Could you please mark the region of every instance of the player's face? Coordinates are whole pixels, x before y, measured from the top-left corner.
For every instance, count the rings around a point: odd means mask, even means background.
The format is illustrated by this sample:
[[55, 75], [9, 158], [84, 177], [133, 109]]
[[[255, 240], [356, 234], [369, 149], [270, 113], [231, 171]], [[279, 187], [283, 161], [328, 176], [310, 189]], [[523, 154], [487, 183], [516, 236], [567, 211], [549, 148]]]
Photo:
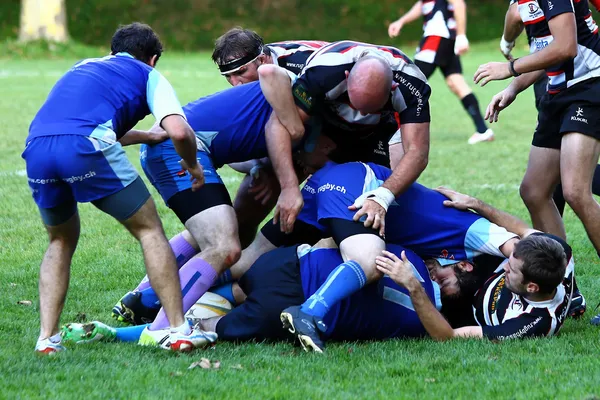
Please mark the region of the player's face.
[[511, 254], [508, 261], [504, 264], [505, 278], [505, 286], [514, 293], [519, 294], [527, 294], [527, 289], [522, 272], [523, 262], [517, 259]]
[[236, 86], [247, 83], [256, 81], [259, 79], [258, 74], [258, 68], [259, 64], [256, 60], [241, 67], [236, 71], [225, 75], [226, 79], [232, 86]]
[[443, 297], [456, 297], [460, 295], [460, 289], [457, 277], [453, 265], [442, 267], [436, 260], [429, 260], [427, 264], [430, 274], [431, 279], [439, 285], [441, 293]]

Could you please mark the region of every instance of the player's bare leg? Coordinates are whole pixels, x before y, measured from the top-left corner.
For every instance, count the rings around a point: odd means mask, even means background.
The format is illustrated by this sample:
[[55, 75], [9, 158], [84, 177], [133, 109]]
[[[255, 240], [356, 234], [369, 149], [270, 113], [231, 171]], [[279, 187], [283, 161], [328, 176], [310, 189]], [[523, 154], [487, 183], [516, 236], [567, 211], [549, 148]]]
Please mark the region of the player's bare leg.
[[[80, 221], [77, 211], [72, 217], [62, 224], [54, 226], [46, 226], [50, 242], [41, 264], [39, 282], [40, 310], [40, 318], [41, 326], [39, 340], [47, 339], [59, 333], [59, 321], [64, 305], [69, 283], [71, 261], [78, 242], [80, 230]], [[55, 352], [50, 350], [38, 349], [44, 352]]]
[[238, 280], [254, 263], [260, 256], [276, 248], [261, 232], [258, 232], [254, 241], [246, 248], [242, 251], [241, 256], [237, 262], [230, 268], [233, 281], [234, 280]]
[[[215, 282], [219, 275], [231, 267], [239, 259], [241, 252], [238, 235], [235, 212], [230, 205], [219, 205], [200, 212], [186, 221], [185, 225], [195, 239], [202, 251], [186, 263], [180, 270], [181, 286], [177, 291], [181, 294], [183, 289], [183, 308], [186, 312]], [[161, 309], [149, 330], [161, 330], [166, 328], [165, 310]]]
[[596, 251], [600, 253], [600, 206], [594, 198], [591, 190], [593, 177], [600, 153], [600, 141], [594, 138], [577, 133], [563, 134], [560, 157], [560, 170], [564, 196], [567, 202], [582, 222], [591, 241]]
[[122, 223], [140, 243], [143, 252], [146, 270], [152, 286], [161, 302], [171, 327], [178, 327], [186, 323], [182, 306], [182, 298], [176, 261], [172, 250], [167, 240], [153, 200], [149, 198], [147, 202], [131, 217]]
[[279, 192], [279, 186], [275, 176], [273, 182], [273, 194], [264, 205], [259, 201], [255, 200], [255, 194], [250, 192], [251, 184], [253, 179], [250, 175], [246, 175], [240, 185], [233, 203], [237, 218], [239, 230], [240, 243], [243, 249], [250, 245], [255, 237], [258, 228], [262, 222], [269, 214], [276, 204]]
[[553, 193], [556, 186], [560, 181], [560, 150], [556, 149], [544, 148], [532, 146], [530, 150], [529, 160], [526, 173], [520, 186], [520, 195], [528, 209], [532, 220], [533, 227], [544, 232], [550, 233], [566, 239], [566, 233], [562, 219], [553, 200]]

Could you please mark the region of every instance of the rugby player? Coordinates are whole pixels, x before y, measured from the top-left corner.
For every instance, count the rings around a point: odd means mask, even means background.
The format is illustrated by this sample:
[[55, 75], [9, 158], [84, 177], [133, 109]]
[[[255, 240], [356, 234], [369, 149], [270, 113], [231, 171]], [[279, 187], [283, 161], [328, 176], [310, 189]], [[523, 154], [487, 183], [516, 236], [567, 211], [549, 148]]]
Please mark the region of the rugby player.
[[[212, 58], [214, 62], [218, 67], [221, 74], [233, 86], [251, 82], [259, 80], [258, 67], [264, 64], [275, 64], [297, 75], [303, 68], [308, 57], [315, 51], [327, 43], [319, 41], [288, 41], [276, 43], [265, 44], [262, 37], [254, 31], [237, 27], [228, 31], [216, 40]], [[275, 205], [279, 188], [277, 180], [269, 163], [264, 160], [254, 160], [256, 161], [230, 165], [233, 169], [246, 175], [240, 184], [233, 203], [238, 221], [239, 233], [242, 248], [246, 248], [254, 239], [258, 227]]]
[[553, 200], [552, 195], [558, 183], [562, 183], [564, 198], [582, 222], [596, 251], [600, 251], [600, 206], [593, 197], [591, 187], [600, 152], [600, 125], [598, 120], [600, 103], [597, 94], [600, 89], [600, 38], [587, 1], [572, 2], [564, 0], [550, 2], [544, 0], [520, 2], [517, 6], [528, 36], [539, 50], [534, 53], [508, 63], [490, 63], [480, 66], [474, 77], [475, 81], [483, 85], [492, 80], [506, 79], [512, 75], [516, 77], [505, 90], [494, 96], [486, 112], [486, 117], [491, 121], [497, 121], [500, 112], [511, 104], [519, 93], [535, 82], [545, 69], [548, 76], [548, 92], [542, 100], [538, 120], [531, 147], [528, 166], [520, 188], [521, 196], [529, 210], [534, 226], [543, 226], [545, 231], [559, 233], [562, 238], [566, 236], [564, 224]]
[[[394, 47], [378, 46], [350, 41], [341, 41], [324, 46], [311, 56], [292, 88], [297, 107], [288, 107], [287, 96], [289, 92], [281, 73], [274, 66], [264, 65], [259, 68], [263, 91], [275, 109], [270, 122], [268, 143], [272, 162], [280, 183], [281, 191], [275, 211], [276, 220], [280, 220], [282, 232], [290, 232], [297, 216], [302, 207], [301, 196], [291, 160], [291, 142], [304, 136], [302, 122], [313, 116], [322, 126], [322, 133], [332, 138], [343, 157], [333, 160], [339, 162], [358, 160], [388, 165], [391, 157], [395, 172], [389, 180], [357, 205], [357, 218], [368, 214], [366, 223], [383, 233], [382, 221], [387, 208], [394, 198], [416, 180], [428, 163], [429, 143], [429, 104], [430, 88], [423, 74], [404, 53]], [[395, 115], [400, 120], [402, 132], [400, 141], [391, 143], [388, 153], [388, 141], [399, 130]], [[399, 161], [395, 153], [405, 154]]]
[[31, 123], [23, 156], [26, 163], [28, 182], [49, 236], [50, 242], [41, 265], [39, 284], [41, 331], [35, 349], [39, 353], [50, 354], [65, 350], [61, 344], [58, 325], [68, 288], [70, 265], [79, 238], [80, 226], [77, 203], [90, 202], [122, 223], [141, 244], [147, 272], [169, 317], [162, 332], [172, 350], [186, 350], [209, 343], [212, 337], [190, 327], [184, 316], [175, 260], [167, 241], [154, 204], [144, 183], [128, 160], [118, 140], [141, 119], [151, 112], [175, 145], [177, 157], [184, 160], [195, 189], [202, 185], [204, 178], [201, 166], [197, 163], [194, 132], [187, 123], [174, 91], [169, 83], [154, 67], [162, 53], [161, 41], [149, 26], [137, 22], [118, 29], [111, 40], [111, 56], [83, 60], [72, 67], [56, 84]]
[[573, 267], [571, 249], [562, 239], [556, 236], [532, 231], [521, 221], [497, 210], [476, 199], [448, 190], [441, 191], [450, 198], [445, 205], [462, 209], [471, 209], [491, 219], [500, 218], [503, 224], [511, 225], [523, 237], [514, 246], [509, 256], [497, 269], [476, 294], [474, 298], [473, 311], [478, 325], [453, 329], [423, 292], [418, 281], [414, 277], [411, 261], [403, 254], [401, 259], [392, 253], [386, 252], [377, 259], [378, 270], [409, 291], [413, 306], [430, 336], [438, 340], [445, 340], [455, 337], [483, 337], [493, 340], [499, 340], [554, 335], [558, 333], [568, 313], [573, 287]]
[[[510, 61], [514, 58], [511, 53], [515, 45], [516, 40], [523, 30], [524, 26], [518, 11], [517, 0], [512, 0], [506, 14], [503, 34], [500, 44], [500, 48], [503, 55]], [[541, 101], [546, 92], [548, 80], [546, 75], [542, 75], [533, 85], [534, 91], [536, 108], [539, 113]], [[562, 185], [558, 184], [553, 194], [553, 200], [562, 218], [564, 212], [565, 202], [563, 194]], [[594, 174], [592, 182], [592, 193], [596, 195], [600, 195], [600, 165], [597, 165]], [[535, 43], [531, 37], [528, 37], [531, 53], [536, 51]], [[597, 10], [600, 8], [600, 0], [590, 0]], [[548, 232], [562, 237], [563, 232]], [[544, 226], [536, 226], [534, 223], [534, 228], [544, 230]]]
[[460, 99], [463, 106], [473, 121], [476, 131], [468, 140], [468, 144], [474, 144], [495, 139], [493, 131], [487, 127], [480, 110], [477, 99], [463, 77], [460, 56], [466, 53], [469, 49], [469, 42], [466, 35], [466, 6], [464, 0], [422, 0], [415, 3], [408, 13], [390, 24], [388, 28], [390, 38], [398, 37], [403, 26], [423, 16], [424, 21], [423, 28], [424, 34], [414, 59], [416, 64], [428, 79], [434, 73], [435, 69], [439, 67], [443, 74], [448, 88]]

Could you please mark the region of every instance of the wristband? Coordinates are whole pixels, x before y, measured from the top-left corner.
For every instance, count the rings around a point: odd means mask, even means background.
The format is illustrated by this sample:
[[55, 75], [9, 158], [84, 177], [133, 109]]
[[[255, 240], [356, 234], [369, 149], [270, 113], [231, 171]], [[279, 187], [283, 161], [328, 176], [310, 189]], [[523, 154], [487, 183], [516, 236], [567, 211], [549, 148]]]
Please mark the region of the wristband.
[[501, 51], [505, 56], [509, 56], [511, 52], [515, 45], [515, 41], [510, 42], [506, 41], [506, 40], [503, 35], [500, 42], [500, 47]]
[[374, 201], [384, 208], [387, 212], [389, 206], [395, 199], [395, 195], [388, 189], [381, 186], [376, 189], [371, 191], [366, 192], [355, 200], [354, 207], [361, 208], [366, 200], [370, 200]]
[[511, 74], [513, 77], [517, 77], [521, 75], [520, 73], [517, 73], [514, 67], [514, 64], [517, 59], [516, 59], [509, 61], [509, 70]]

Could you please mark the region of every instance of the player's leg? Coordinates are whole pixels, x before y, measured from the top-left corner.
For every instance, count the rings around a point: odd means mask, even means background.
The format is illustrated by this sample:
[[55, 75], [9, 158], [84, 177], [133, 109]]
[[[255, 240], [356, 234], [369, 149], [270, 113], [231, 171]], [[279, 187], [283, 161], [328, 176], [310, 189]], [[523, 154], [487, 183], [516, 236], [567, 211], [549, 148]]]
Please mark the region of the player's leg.
[[[200, 212], [186, 220], [185, 225], [201, 248], [202, 252], [190, 260], [181, 268], [180, 273], [183, 295], [184, 310], [189, 309], [216, 281], [218, 276], [227, 270], [239, 259], [241, 252], [237, 230], [237, 222], [233, 208], [230, 203], [213, 206]], [[227, 197], [226, 201], [230, 201], [224, 185], [211, 185], [213, 190], [209, 197]], [[157, 316], [149, 330], [157, 330], [164, 329], [166, 322], [162, 310]]]
[[269, 179], [268, 182], [272, 186], [273, 194], [267, 203], [263, 204], [259, 201], [255, 200], [255, 193], [250, 193], [251, 185], [253, 178], [249, 175], [245, 175], [237, 191], [233, 204], [236, 214], [238, 222], [240, 240], [241, 244], [244, 249], [252, 242], [256, 235], [257, 229], [260, 224], [269, 214], [274, 207], [277, 201], [277, 194], [279, 191], [279, 186], [277, 180]]
[[560, 168], [565, 200], [581, 220], [596, 251], [600, 253], [600, 206], [593, 196], [591, 188], [594, 174], [600, 153], [600, 141], [593, 137], [578, 133], [568, 133], [563, 136], [560, 159]]
[[520, 195], [529, 211], [532, 221], [533, 227], [544, 232], [548, 232], [563, 238], [567, 238], [562, 219], [552, 197], [555, 188], [560, 181], [560, 150], [553, 148], [547, 148], [532, 146], [530, 150], [529, 159], [527, 169], [520, 186]]

